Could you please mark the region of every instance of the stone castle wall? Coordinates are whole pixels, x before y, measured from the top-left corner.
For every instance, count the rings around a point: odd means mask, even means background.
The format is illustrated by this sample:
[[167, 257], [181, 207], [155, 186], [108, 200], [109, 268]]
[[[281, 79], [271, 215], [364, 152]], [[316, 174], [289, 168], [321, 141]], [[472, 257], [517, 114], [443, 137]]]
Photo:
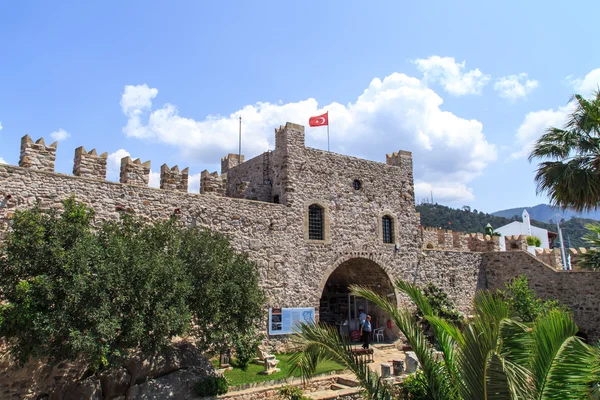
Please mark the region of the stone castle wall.
[[484, 253], [482, 263], [485, 273], [486, 289], [500, 289], [513, 278], [522, 275], [527, 275], [530, 288], [534, 290], [538, 296], [544, 299], [555, 299], [566, 305], [573, 311], [574, 319], [581, 331], [585, 333], [591, 341], [600, 338], [600, 303], [598, 299], [598, 293], [600, 293], [600, 274], [592, 271], [558, 271], [545, 264], [529, 253], [521, 251]]
[[[385, 164], [305, 147], [303, 126], [289, 123], [275, 130], [275, 150], [241, 163], [239, 155], [230, 155], [222, 159], [222, 174], [202, 172], [201, 194], [187, 193], [184, 189], [188, 171], [164, 166], [161, 170], [161, 189], [147, 187], [150, 163], [123, 158], [121, 183], [105, 182], [102, 157], [88, 152], [89, 162], [85, 176], [72, 176], [53, 172], [55, 147], [24, 138], [26, 167], [0, 165], [0, 228], [6, 227], [14, 210], [31, 207], [38, 199], [44, 206], [61, 207], [60, 200], [72, 195], [95, 208], [99, 220], [113, 220], [118, 218], [120, 210], [128, 210], [149, 219], [167, 218], [176, 213], [184, 223], [214, 229], [230, 235], [234, 249], [245, 253], [259, 265], [260, 279], [268, 298], [268, 307], [317, 307], [328, 277], [344, 263], [365, 260], [365, 265], [377, 265], [392, 282], [399, 278], [422, 283], [433, 281], [444, 289], [464, 312], [468, 311], [476, 289], [501, 285], [500, 281], [525, 273], [532, 275], [536, 289], [546, 296], [559, 295], [552, 287], [558, 280], [547, 271], [555, 272], [539, 260], [552, 264], [551, 257], [543, 253], [538, 258], [523, 255], [523, 237], [509, 238], [506, 252], [499, 252], [499, 238], [419, 227], [414, 205], [414, 189], [411, 153], [403, 151], [387, 155]], [[316, 204], [324, 209], [325, 240], [308, 240], [308, 206]], [[599, 328], [592, 324], [587, 309], [598, 310], [598, 301], [588, 295], [582, 309], [574, 308], [587, 331]], [[600, 276], [586, 272], [589, 282], [580, 282], [578, 275], [560, 275], [560, 283], [565, 290], [582, 284], [595, 285]], [[383, 243], [381, 222], [383, 215], [393, 219], [393, 243]], [[487, 271], [500, 271], [501, 279]]]

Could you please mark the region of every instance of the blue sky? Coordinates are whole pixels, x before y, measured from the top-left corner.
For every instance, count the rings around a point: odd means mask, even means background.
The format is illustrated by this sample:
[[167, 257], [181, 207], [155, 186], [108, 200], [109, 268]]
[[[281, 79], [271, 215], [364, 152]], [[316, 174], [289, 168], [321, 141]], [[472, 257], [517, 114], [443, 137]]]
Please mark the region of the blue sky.
[[[17, 165], [20, 139], [25, 134], [51, 142], [58, 137], [56, 172], [71, 173], [74, 149], [80, 145], [110, 154], [109, 179], [118, 180], [117, 161], [125, 155], [152, 161], [152, 185], [156, 185], [160, 164], [190, 166], [190, 190], [197, 191], [201, 170], [218, 171], [220, 156], [237, 150], [237, 117], [243, 116], [244, 152], [248, 158], [274, 146], [273, 129], [289, 120], [306, 125], [309, 117], [329, 109], [332, 151], [384, 162], [386, 153], [402, 149], [413, 152], [417, 199], [432, 195], [437, 202], [458, 207], [467, 204], [484, 212], [545, 202], [545, 198], [536, 196], [533, 178], [536, 166], [526, 162], [527, 147], [549, 125], [560, 125], [569, 111], [567, 101], [574, 92], [589, 94], [600, 81], [600, 52], [593, 50], [600, 3], [587, 1], [557, 2], [537, 1], [496, 3], [468, 1], [444, 2], [273, 1], [65, 2], [3, 2], [0, 10], [0, 159]], [[307, 128], [307, 146], [327, 148], [325, 128]]]

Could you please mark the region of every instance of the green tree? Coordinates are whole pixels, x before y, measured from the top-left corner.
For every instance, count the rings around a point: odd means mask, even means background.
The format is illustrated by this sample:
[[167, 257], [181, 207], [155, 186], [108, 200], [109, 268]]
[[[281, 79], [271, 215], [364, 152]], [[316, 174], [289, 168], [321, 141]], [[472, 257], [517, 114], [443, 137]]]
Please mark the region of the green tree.
[[[509, 306], [500, 296], [487, 292], [478, 292], [474, 302], [473, 317], [469, 319], [463, 329], [433, 313], [431, 305], [418, 287], [400, 280], [396, 282], [396, 288], [412, 300], [431, 324], [442, 355], [439, 360], [408, 307], [397, 308], [395, 304], [368, 289], [357, 287], [351, 289], [353, 294], [363, 297], [379, 306], [390, 315], [415, 352], [422, 369], [423, 378], [419, 387], [426, 383], [426, 399], [514, 399], [585, 398], [591, 391], [592, 383], [597, 382], [600, 372], [599, 355], [598, 350], [586, 344], [574, 335], [578, 331], [569, 313], [558, 310], [552, 310], [528, 325], [514, 319]], [[342, 363], [355, 374], [369, 399], [391, 399], [394, 395], [367, 366], [353, 357], [348, 343], [343, 341], [333, 328], [307, 323], [299, 328], [297, 340], [303, 351], [295, 355], [293, 361], [306, 378], [312, 374], [318, 361], [328, 358]]]
[[584, 240], [589, 244], [591, 248], [587, 252], [580, 255], [579, 265], [584, 268], [598, 270], [596, 269], [600, 269], [600, 251], [597, 249], [600, 249], [600, 224], [589, 224], [585, 226], [589, 232], [585, 237], [584, 235]]
[[507, 283], [504, 290], [499, 290], [498, 293], [508, 306], [514, 319], [522, 322], [529, 323], [536, 321], [539, 318], [554, 310], [560, 310], [568, 313], [569, 311], [566, 307], [562, 305], [556, 300], [548, 300], [544, 301], [536, 297], [535, 292], [528, 287], [528, 279], [526, 275], [522, 275]]
[[574, 105], [574, 109], [563, 128], [550, 127], [542, 137], [537, 140], [528, 160], [547, 160], [540, 163], [535, 178], [538, 193], [547, 193], [553, 205], [565, 208], [570, 207], [579, 211], [597, 208], [600, 201], [600, 91], [596, 91], [591, 99], [587, 99], [577, 93], [571, 100]]
[[264, 296], [258, 285], [258, 270], [245, 256], [236, 254], [225, 236], [197, 228], [185, 228], [176, 218], [150, 223], [124, 212], [119, 222], [95, 223], [93, 210], [71, 198], [65, 201], [63, 213], [52, 210], [42, 210], [39, 206], [15, 213], [11, 228], [0, 251], [0, 292], [3, 298], [0, 313], [0, 335], [8, 339], [14, 354], [23, 362], [32, 357], [48, 357], [54, 361], [71, 359], [82, 353], [86, 355], [92, 369], [99, 369], [126, 356], [130, 351], [154, 353], [165, 347], [173, 337], [191, 332], [192, 325], [201, 347], [238, 347], [244, 351], [254, 343], [257, 318], [262, 315]]

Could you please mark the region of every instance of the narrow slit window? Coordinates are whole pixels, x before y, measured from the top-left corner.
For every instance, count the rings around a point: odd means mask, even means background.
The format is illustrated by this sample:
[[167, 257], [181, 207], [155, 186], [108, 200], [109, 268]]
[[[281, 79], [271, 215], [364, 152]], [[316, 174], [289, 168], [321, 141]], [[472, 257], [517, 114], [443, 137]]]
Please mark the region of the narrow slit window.
[[382, 226], [383, 242], [386, 243], [394, 243], [393, 226], [393, 219], [389, 216], [387, 215], [382, 217]]
[[324, 212], [323, 208], [316, 204], [312, 204], [314, 205], [309, 206], [308, 213], [309, 222], [308, 227], [310, 240], [324, 240]]

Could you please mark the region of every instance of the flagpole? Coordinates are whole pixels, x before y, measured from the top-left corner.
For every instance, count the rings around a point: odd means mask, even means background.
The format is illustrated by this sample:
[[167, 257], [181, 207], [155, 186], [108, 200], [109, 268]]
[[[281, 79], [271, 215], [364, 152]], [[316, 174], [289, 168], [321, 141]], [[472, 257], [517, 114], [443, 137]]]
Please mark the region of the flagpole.
[[328, 146], [328, 152], [330, 152], [330, 148], [329, 133], [329, 121], [328, 110], [327, 112], [327, 118], [328, 116], [327, 120], [328, 124], [327, 122], [327, 130]]
[[241, 132], [242, 118], [240, 115], [239, 120], [239, 150], [238, 157], [239, 155], [238, 162], [240, 165], [241, 163], [241, 141], [242, 143]]

